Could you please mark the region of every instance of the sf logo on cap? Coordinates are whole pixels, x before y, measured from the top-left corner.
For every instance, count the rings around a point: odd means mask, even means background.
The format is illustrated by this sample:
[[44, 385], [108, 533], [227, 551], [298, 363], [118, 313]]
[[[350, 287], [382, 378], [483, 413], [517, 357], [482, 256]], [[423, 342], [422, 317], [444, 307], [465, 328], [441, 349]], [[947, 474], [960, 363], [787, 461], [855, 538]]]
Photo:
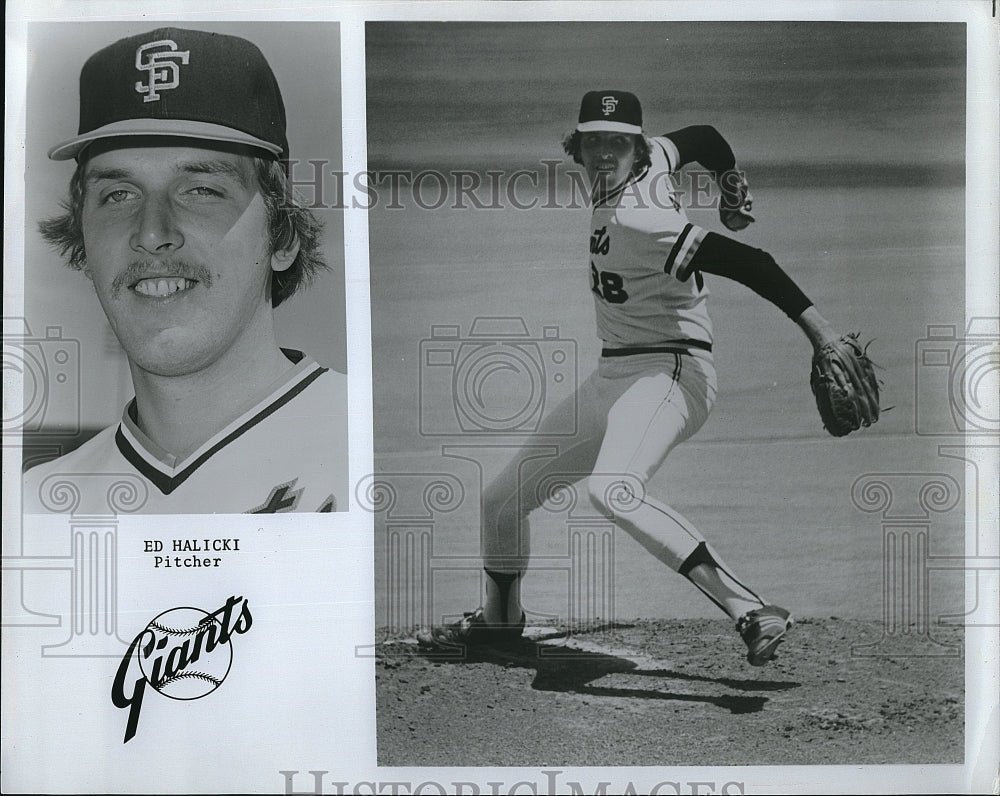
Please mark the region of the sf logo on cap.
[[137, 82], [134, 89], [139, 93], [145, 95], [143, 101], [148, 102], [158, 101], [160, 97], [158, 91], [176, 88], [179, 84], [179, 64], [188, 64], [190, 51], [178, 51], [178, 46], [173, 40], [160, 40], [141, 45], [136, 51], [135, 64], [137, 70], [148, 72], [148, 83]]
[[602, 109], [605, 116], [609, 116], [614, 112], [619, 101], [615, 96], [604, 96], [602, 102]]

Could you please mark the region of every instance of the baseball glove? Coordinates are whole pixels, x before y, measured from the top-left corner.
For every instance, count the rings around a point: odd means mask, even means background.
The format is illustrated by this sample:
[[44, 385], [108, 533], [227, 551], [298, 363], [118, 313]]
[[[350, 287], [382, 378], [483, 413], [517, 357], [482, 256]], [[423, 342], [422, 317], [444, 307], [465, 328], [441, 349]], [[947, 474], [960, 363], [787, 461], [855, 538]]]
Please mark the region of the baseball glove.
[[753, 200], [744, 174], [736, 169], [732, 169], [719, 175], [718, 180], [721, 196], [719, 211], [720, 219], [727, 228], [733, 231], [741, 231], [756, 220], [751, 213]]
[[834, 436], [843, 436], [864, 426], [869, 426], [878, 420], [880, 411], [879, 400], [879, 385], [872, 362], [858, 340], [858, 334], [852, 333], [824, 345], [813, 355], [810, 382], [824, 427]]

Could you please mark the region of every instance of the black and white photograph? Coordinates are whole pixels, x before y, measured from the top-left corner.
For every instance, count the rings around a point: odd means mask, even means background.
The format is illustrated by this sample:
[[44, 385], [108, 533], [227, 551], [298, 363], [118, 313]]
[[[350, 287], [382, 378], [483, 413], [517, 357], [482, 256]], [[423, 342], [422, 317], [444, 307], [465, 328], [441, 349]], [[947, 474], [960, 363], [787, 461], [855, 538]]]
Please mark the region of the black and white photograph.
[[[27, 383], [20, 426], [24, 435], [24, 513], [62, 511], [52, 485], [73, 483], [85, 504], [104, 500], [88, 494], [106, 473], [124, 473], [135, 478], [142, 512], [161, 514], [326, 512], [347, 510], [347, 396], [342, 217], [305, 172], [341, 169], [339, 55], [336, 37], [315, 37], [304, 22], [278, 27], [255, 25], [37, 22], [28, 26], [28, 45], [35, 59], [27, 84], [25, 291], [20, 367]], [[306, 34], [319, 39], [322, 60], [303, 64], [298, 48]], [[154, 184], [169, 189], [150, 202]]]
[[377, 675], [379, 764], [395, 766], [691, 766], [960, 764], [967, 758], [963, 629], [990, 622], [991, 576], [982, 572], [978, 608], [966, 608], [973, 564], [960, 565], [974, 513], [966, 490], [996, 490], [967, 477], [976, 441], [995, 440], [996, 416], [985, 410], [997, 388], [996, 319], [965, 314], [970, 252], [966, 250], [967, 32], [964, 24], [873, 22], [607, 22], [368, 22], [366, 29], [374, 405], [377, 621], [381, 655]]
[[1000, 25], [993, 0], [630, 0], [293, 0], [277, 5], [225, 0], [15, 0], [6, 7], [3, 492], [0, 789], [5, 793], [241, 793], [498, 796], [526, 794], [995, 793], [1000, 763], [1000, 202]]
[[365, 594], [371, 580], [369, 515], [352, 511], [349, 446], [365, 438], [365, 413], [349, 417], [347, 291], [343, 207], [333, 192], [343, 163], [341, 23], [292, 14], [268, 21], [131, 4], [128, 8], [69, 3], [33, 5], [8, 22], [8, 89], [5, 258], [2, 789], [5, 793], [280, 792], [287, 772], [362, 760], [375, 741], [364, 720], [345, 738], [336, 716], [374, 716], [370, 659], [355, 653], [372, 639]]

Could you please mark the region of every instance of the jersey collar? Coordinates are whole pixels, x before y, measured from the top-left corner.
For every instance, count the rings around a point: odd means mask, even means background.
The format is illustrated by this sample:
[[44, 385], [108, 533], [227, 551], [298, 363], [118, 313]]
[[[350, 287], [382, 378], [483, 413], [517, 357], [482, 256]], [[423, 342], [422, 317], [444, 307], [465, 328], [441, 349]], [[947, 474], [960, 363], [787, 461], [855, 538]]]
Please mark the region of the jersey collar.
[[181, 460], [150, 439], [137, 425], [138, 414], [135, 397], [127, 405], [115, 436], [116, 445], [124, 457], [165, 495], [171, 493], [215, 454], [286, 404], [301, 392], [327, 369], [299, 351], [282, 349], [283, 354], [294, 364], [283, 377], [280, 383], [264, 398], [245, 406], [234, 419], [195, 450]]
[[644, 179], [649, 170], [649, 166], [645, 166], [638, 174], [632, 173], [620, 184], [616, 187], [602, 194], [596, 185], [592, 188], [591, 199], [592, 204], [595, 208], [612, 202], [622, 195], [627, 187]]

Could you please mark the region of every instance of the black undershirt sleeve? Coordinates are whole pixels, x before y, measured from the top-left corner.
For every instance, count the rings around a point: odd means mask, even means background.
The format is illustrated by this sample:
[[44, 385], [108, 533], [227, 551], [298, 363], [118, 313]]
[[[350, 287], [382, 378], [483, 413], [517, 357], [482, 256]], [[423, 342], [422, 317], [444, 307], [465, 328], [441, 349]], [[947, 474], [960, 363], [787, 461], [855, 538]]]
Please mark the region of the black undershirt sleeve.
[[812, 303], [791, 278], [783, 271], [770, 254], [714, 232], [707, 232], [690, 263], [689, 270], [713, 274], [734, 280], [743, 284], [765, 299], [774, 304], [795, 321]]
[[734, 153], [725, 138], [711, 125], [695, 125], [668, 133], [664, 136], [673, 142], [678, 151], [680, 158], [678, 168], [690, 162], [696, 162], [719, 175], [735, 167], [736, 163]]

